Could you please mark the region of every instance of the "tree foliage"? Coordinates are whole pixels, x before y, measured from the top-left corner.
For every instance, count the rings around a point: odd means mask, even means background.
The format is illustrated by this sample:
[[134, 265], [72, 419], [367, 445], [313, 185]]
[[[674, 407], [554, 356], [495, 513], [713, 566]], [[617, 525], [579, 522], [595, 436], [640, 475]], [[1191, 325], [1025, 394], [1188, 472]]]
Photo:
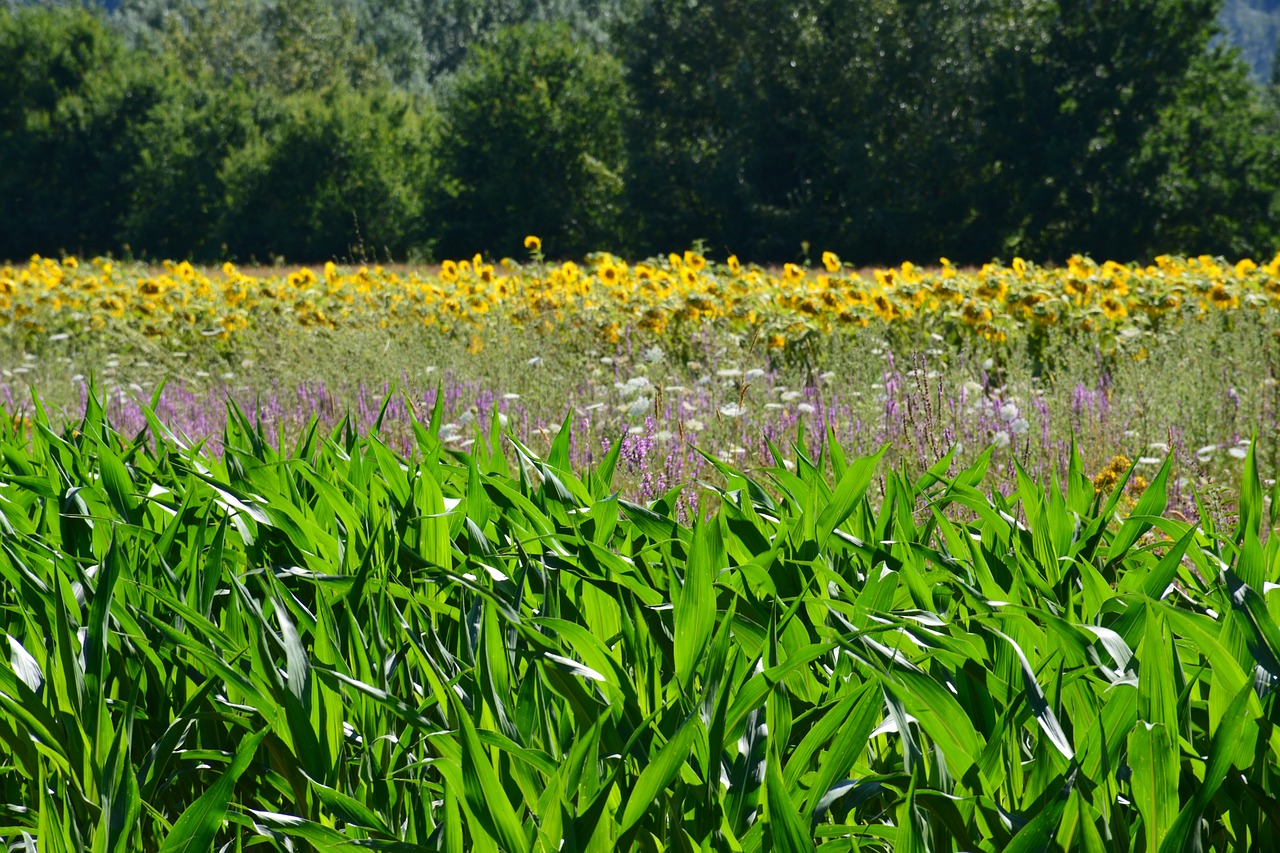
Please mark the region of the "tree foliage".
[[525, 233], [538, 230], [550, 251], [568, 255], [604, 248], [642, 255], [696, 242], [760, 261], [796, 261], [828, 247], [858, 262], [1025, 257], [1057, 261], [1078, 252], [1130, 260], [1164, 252], [1271, 255], [1280, 237], [1275, 215], [1280, 184], [1280, 86], [1262, 87], [1216, 34], [1219, 0], [859, 0], [394, 0], [378, 5], [359, 0], [126, 0], [109, 14], [54, 3], [28, 4], [0, 3], [0, 154], [11, 167], [0, 178], [0, 254], [13, 257], [62, 249], [201, 257], [343, 256], [363, 245], [394, 256], [516, 252]]
[[573, 256], [608, 247], [618, 238], [624, 150], [622, 119], [625, 97], [621, 66], [611, 57], [575, 43], [566, 25], [529, 25], [505, 29], [489, 44], [473, 52], [458, 74], [444, 101], [444, 114], [449, 125], [442, 150], [448, 173], [457, 184], [449, 207], [447, 252], [461, 254], [480, 246], [497, 253], [517, 254], [524, 234], [538, 232], [553, 238], [547, 249]]
[[0, 12], [0, 201], [0, 257], [22, 257], [34, 252], [101, 251], [114, 245], [128, 200], [127, 175], [140, 154], [130, 129], [162, 100], [162, 78], [142, 63], [133, 62], [120, 42], [97, 17], [81, 9], [61, 7]]

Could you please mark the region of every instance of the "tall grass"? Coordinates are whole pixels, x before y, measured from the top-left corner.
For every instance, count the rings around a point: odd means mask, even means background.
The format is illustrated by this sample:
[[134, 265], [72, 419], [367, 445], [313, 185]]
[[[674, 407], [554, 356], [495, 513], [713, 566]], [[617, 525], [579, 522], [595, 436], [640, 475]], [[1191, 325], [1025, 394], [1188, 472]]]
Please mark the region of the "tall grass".
[[0, 829], [14, 849], [49, 851], [265, 849], [486, 850], [1223, 850], [1267, 847], [1279, 817], [1280, 745], [1274, 684], [1280, 677], [1280, 538], [1271, 535], [1280, 500], [1263, 492], [1252, 453], [1246, 461], [1235, 530], [1165, 519], [1168, 462], [1129, 506], [1123, 484], [1100, 494], [1075, 462], [1062, 482], [1037, 483], [1022, 471], [1013, 497], [983, 487], [991, 454], [951, 478], [947, 459], [914, 480], [872, 456], [849, 460], [831, 435], [815, 458], [802, 435], [755, 478], [709, 458], [725, 486], [706, 487], [692, 526], [679, 523], [674, 492], [644, 507], [621, 500], [610, 487], [620, 442], [591, 470], [571, 470], [567, 427], [541, 458], [494, 425], [464, 454], [440, 442], [441, 410], [413, 426], [417, 445], [407, 457], [344, 423], [325, 433], [313, 423], [293, 445], [274, 444], [233, 406], [216, 456], [186, 444], [150, 412], [146, 430], [121, 436], [92, 396], [79, 423], [57, 432], [37, 402], [31, 422], [0, 420], [0, 626], [9, 641], [0, 669]]

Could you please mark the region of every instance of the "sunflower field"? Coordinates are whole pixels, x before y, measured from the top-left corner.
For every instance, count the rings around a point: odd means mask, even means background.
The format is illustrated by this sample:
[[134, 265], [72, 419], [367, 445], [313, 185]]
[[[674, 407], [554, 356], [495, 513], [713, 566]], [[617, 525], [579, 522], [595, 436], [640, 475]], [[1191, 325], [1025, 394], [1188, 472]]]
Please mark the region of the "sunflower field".
[[975, 337], [1001, 344], [1013, 330], [1054, 330], [1054, 334], [1108, 334], [1127, 324], [1149, 329], [1218, 312], [1280, 309], [1280, 254], [1261, 266], [1248, 258], [1233, 264], [1207, 256], [1191, 258], [1158, 257], [1152, 265], [1101, 263], [1075, 255], [1064, 267], [1039, 267], [1016, 257], [1009, 265], [990, 263], [978, 269], [957, 269], [945, 258], [928, 270], [912, 264], [860, 273], [825, 251], [816, 270], [789, 263], [776, 270], [741, 264], [733, 254], [719, 264], [692, 250], [633, 264], [603, 253], [583, 263], [545, 261], [537, 236], [525, 239], [534, 256], [528, 261], [447, 260], [433, 272], [389, 270], [381, 266], [299, 268], [293, 271], [244, 273], [229, 262], [216, 271], [168, 261], [159, 269], [99, 260], [32, 258], [25, 266], [0, 268], [0, 322], [34, 334], [95, 332], [113, 324], [134, 327], [153, 337], [213, 336], [222, 341], [280, 318], [302, 327], [428, 328], [434, 333], [464, 337], [490, 326], [581, 331], [613, 344], [628, 327], [660, 338], [710, 321], [762, 337], [770, 348], [787, 349], [814, 333], [825, 334], [844, 326], [884, 324], [907, 338], [938, 334], [953, 340]]

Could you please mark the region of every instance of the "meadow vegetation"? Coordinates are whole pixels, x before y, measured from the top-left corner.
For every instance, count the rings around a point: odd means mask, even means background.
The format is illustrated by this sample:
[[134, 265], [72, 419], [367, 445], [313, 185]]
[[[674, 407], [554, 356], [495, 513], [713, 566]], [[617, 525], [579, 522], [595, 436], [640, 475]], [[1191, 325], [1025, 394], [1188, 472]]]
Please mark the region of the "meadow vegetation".
[[75, 418], [93, 381], [116, 422], [129, 429], [143, 429], [142, 404], [167, 381], [155, 404], [171, 427], [217, 448], [223, 402], [230, 395], [272, 434], [292, 441], [314, 413], [330, 428], [348, 413], [361, 429], [379, 423], [385, 439], [406, 454], [414, 443], [409, 417], [444, 401], [446, 441], [463, 450], [495, 415], [541, 451], [568, 414], [574, 424], [573, 464], [589, 467], [612, 440], [626, 434], [617, 484], [632, 499], [649, 500], [677, 484], [717, 476], [698, 451], [749, 470], [773, 464], [768, 441], [784, 446], [802, 425], [820, 438], [829, 427], [850, 453], [870, 453], [887, 442], [892, 463], [923, 472], [954, 446], [965, 465], [993, 443], [1003, 488], [1015, 486], [1015, 458], [1036, 477], [1065, 476], [1073, 441], [1092, 476], [1120, 455], [1136, 461], [1143, 477], [1172, 455], [1178, 472], [1170, 488], [1178, 512], [1196, 517], [1195, 493], [1227, 513], [1246, 444], [1255, 436], [1267, 476], [1278, 468], [1280, 342], [1273, 333], [1279, 281], [1276, 263], [1164, 257], [1149, 265], [1098, 264], [1077, 256], [1064, 268], [1043, 268], [1016, 259], [1012, 266], [852, 269], [829, 251], [816, 268], [763, 268], [688, 252], [632, 264], [602, 253], [581, 264], [547, 262], [532, 237], [524, 260], [471, 258], [433, 268], [338, 267], [255, 270], [42, 259], [0, 270], [9, 325], [0, 389], [14, 411], [30, 411], [28, 387], [38, 389], [47, 406]]

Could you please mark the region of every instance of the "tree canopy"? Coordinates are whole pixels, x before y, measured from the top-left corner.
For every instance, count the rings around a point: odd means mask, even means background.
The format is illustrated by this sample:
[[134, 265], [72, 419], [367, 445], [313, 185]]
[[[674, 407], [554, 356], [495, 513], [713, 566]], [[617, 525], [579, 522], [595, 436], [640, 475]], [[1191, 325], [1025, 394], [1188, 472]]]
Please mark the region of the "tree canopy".
[[1280, 99], [1223, 39], [1218, 0], [594, 0], [201, 0], [125, 0], [108, 9], [0, 2], [0, 156], [15, 167], [0, 175], [0, 258], [67, 250], [224, 259], [407, 257], [517, 251], [526, 233], [538, 232], [550, 253], [569, 255], [600, 249], [643, 255], [694, 244], [760, 261], [795, 260], [828, 247], [856, 261], [1059, 259], [1077, 252], [1128, 260], [1165, 252], [1271, 255], [1280, 239]]

